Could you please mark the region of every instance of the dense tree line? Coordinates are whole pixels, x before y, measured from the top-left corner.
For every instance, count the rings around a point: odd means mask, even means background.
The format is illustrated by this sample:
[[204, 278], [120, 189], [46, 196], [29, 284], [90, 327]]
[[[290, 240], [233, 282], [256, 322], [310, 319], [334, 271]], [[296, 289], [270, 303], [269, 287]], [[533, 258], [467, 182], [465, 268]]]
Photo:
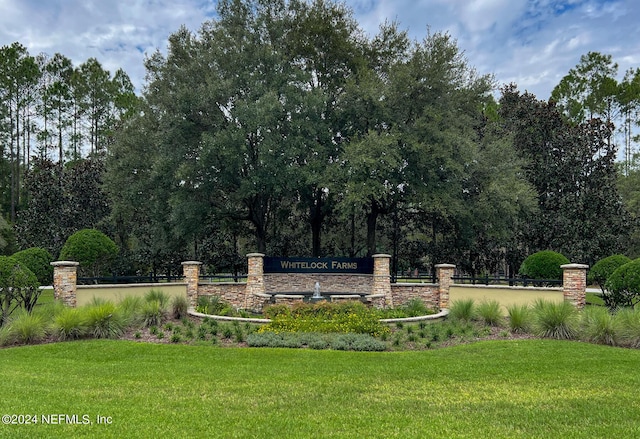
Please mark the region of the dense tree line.
[[[393, 254], [394, 269], [428, 268], [435, 263], [450, 262], [471, 273], [507, 270], [513, 275], [526, 255], [545, 248], [561, 252], [573, 261], [589, 263], [625, 249], [633, 232], [617, 188], [612, 120], [597, 112], [578, 120], [570, 111], [576, 104], [546, 102], [506, 85], [497, 103], [492, 96], [493, 77], [475, 72], [448, 33], [429, 32], [422, 41], [413, 41], [394, 23], [383, 24], [376, 35], [366, 36], [343, 5], [325, 1], [220, 0], [217, 17], [193, 33], [183, 28], [170, 36], [168, 54], [155, 53], [146, 60], [147, 81], [141, 98], [134, 97], [124, 72], [91, 75], [89, 67], [72, 69], [73, 73], [112, 86], [102, 89], [102, 113], [85, 104], [84, 131], [74, 129], [74, 92], [60, 105], [58, 97], [46, 97], [50, 112], [37, 114], [36, 160], [15, 155], [25, 130], [18, 132], [15, 123], [3, 138], [3, 170], [15, 169], [25, 195], [9, 218], [20, 246], [42, 245], [55, 255], [68, 235], [83, 227], [97, 227], [108, 233], [120, 247], [120, 272], [179, 270], [180, 261], [193, 258], [205, 262], [209, 271], [242, 270], [245, 253], [255, 251], [284, 256], [359, 256], [382, 252]], [[2, 183], [5, 214], [8, 210], [13, 180]], [[7, 106], [7, 117], [18, 107]]]

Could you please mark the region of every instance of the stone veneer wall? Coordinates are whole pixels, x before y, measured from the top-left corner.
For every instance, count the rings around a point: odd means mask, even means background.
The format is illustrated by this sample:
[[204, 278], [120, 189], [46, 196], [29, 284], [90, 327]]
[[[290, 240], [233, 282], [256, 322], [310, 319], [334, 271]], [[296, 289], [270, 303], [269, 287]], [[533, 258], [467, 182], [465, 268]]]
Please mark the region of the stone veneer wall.
[[371, 294], [373, 283], [373, 275], [353, 275], [322, 273], [315, 274], [309, 273], [274, 273], [264, 275], [264, 293], [313, 293], [317, 281], [320, 285], [320, 292], [347, 293], [362, 293]]
[[[263, 254], [248, 254], [249, 271], [246, 283], [222, 283], [200, 282], [199, 278], [200, 262], [190, 261], [183, 263], [187, 297], [192, 307], [196, 305], [198, 295], [218, 295], [238, 308], [259, 310], [272, 298], [268, 293], [285, 292], [292, 293], [312, 292], [316, 282], [320, 282], [320, 292], [345, 293], [370, 293], [369, 302], [378, 307], [384, 307], [401, 305], [413, 298], [420, 298], [435, 310], [449, 308], [449, 293], [453, 283], [454, 265], [442, 264], [436, 266], [438, 280], [438, 284], [391, 284], [389, 272], [389, 255], [374, 255], [374, 275], [304, 274], [263, 274]], [[54, 297], [72, 307], [77, 306], [77, 271], [78, 263], [73, 261], [59, 261], [51, 263], [54, 268]], [[564, 300], [573, 304], [576, 308], [581, 309], [585, 306], [586, 282], [587, 265], [575, 264], [562, 265], [564, 283], [562, 288]], [[280, 302], [300, 301], [300, 296], [289, 298], [280, 298]], [[122, 285], [114, 285], [113, 288], [122, 288]]]
[[391, 285], [391, 290], [393, 298], [393, 302], [395, 306], [401, 306], [413, 299], [419, 299], [423, 301], [427, 307], [435, 311], [439, 311], [439, 288], [438, 284], [406, 283], [396, 283]]
[[241, 283], [233, 283], [227, 282], [223, 283], [203, 282], [198, 285], [198, 296], [217, 296], [233, 305], [236, 308], [248, 309], [247, 303], [247, 284], [243, 282]]

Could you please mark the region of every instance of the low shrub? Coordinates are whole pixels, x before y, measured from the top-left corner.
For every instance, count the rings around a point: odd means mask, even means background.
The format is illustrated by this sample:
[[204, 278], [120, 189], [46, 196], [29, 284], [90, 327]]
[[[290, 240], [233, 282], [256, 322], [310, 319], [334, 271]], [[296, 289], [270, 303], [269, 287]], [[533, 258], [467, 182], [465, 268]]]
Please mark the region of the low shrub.
[[87, 324], [84, 313], [78, 308], [70, 308], [66, 307], [54, 316], [52, 327], [52, 334], [59, 340], [63, 341], [81, 338], [87, 334]]
[[487, 325], [492, 326], [500, 326], [503, 322], [503, 318], [500, 303], [494, 300], [489, 301], [484, 301], [479, 304], [476, 309], [477, 315], [482, 322]]
[[559, 302], [552, 302], [539, 300], [534, 303], [533, 312], [533, 328], [535, 333], [542, 337], [560, 339], [574, 339], [577, 333], [578, 314], [574, 306], [570, 303], [565, 301]]
[[454, 320], [457, 320], [467, 322], [471, 321], [475, 318], [476, 314], [476, 310], [475, 305], [473, 299], [467, 299], [463, 300], [457, 300], [452, 302], [449, 311], [449, 317]]
[[386, 350], [386, 344], [367, 334], [346, 334], [337, 336], [330, 344], [332, 349], [339, 350], [368, 351], [382, 351]]
[[382, 351], [386, 350], [386, 344], [367, 334], [333, 334], [311, 333], [278, 333], [270, 331], [253, 333], [247, 336], [247, 344], [251, 347], [258, 347], [301, 348], [306, 346], [312, 349], [325, 349], [329, 348], [337, 350], [374, 351]]
[[508, 321], [509, 329], [514, 333], [525, 333], [529, 331], [531, 327], [531, 309], [526, 305], [511, 305], [507, 307], [508, 317], [509, 317]]
[[347, 333], [362, 333], [377, 336], [390, 330], [380, 322], [376, 311], [358, 302], [339, 304], [334, 304], [327, 302], [322, 302], [315, 304], [297, 304], [292, 307], [289, 314], [277, 314], [269, 324], [261, 327], [258, 331], [289, 332]]
[[95, 303], [88, 306], [84, 309], [85, 317], [87, 326], [88, 334], [96, 338], [116, 338], [120, 336], [126, 328], [126, 319], [123, 314], [112, 302], [104, 301], [94, 301]]
[[597, 307], [587, 307], [582, 311], [581, 330], [581, 337], [588, 342], [610, 345], [614, 346], [617, 345], [617, 340], [619, 336], [619, 329], [620, 327], [619, 320], [610, 313], [607, 308]]

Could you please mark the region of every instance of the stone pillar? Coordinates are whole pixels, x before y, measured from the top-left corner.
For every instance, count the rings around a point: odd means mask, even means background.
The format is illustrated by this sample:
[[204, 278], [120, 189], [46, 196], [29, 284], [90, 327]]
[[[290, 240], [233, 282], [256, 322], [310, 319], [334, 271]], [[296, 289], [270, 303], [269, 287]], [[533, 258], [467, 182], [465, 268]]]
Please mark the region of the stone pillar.
[[256, 294], [265, 294], [264, 275], [264, 259], [265, 255], [260, 253], [251, 253], [247, 255], [248, 265], [247, 279], [245, 297], [245, 309], [253, 309], [257, 299]]
[[61, 300], [65, 305], [76, 308], [77, 302], [76, 298], [77, 284], [77, 268], [80, 263], [73, 261], [58, 261], [54, 262], [50, 262], [54, 270], [53, 276], [54, 300]]
[[438, 280], [438, 294], [439, 296], [438, 301], [440, 309], [448, 309], [450, 305], [449, 300], [449, 291], [451, 286], [453, 282], [452, 277], [453, 277], [456, 266], [451, 264], [437, 264], [435, 267]]
[[587, 271], [589, 267], [588, 265], [578, 264], [567, 264], [560, 266], [563, 270], [563, 292], [564, 300], [570, 302], [579, 310], [583, 309], [586, 303]]
[[372, 294], [376, 295], [381, 294], [385, 297], [386, 306], [393, 307], [393, 301], [391, 289], [390, 262], [391, 256], [387, 254], [378, 254], [373, 255], [374, 265]]
[[183, 275], [187, 284], [187, 297], [189, 304], [189, 306], [194, 308], [197, 304], [198, 294], [199, 277], [200, 267], [203, 263], [196, 261], [186, 261], [182, 262], [183, 270]]

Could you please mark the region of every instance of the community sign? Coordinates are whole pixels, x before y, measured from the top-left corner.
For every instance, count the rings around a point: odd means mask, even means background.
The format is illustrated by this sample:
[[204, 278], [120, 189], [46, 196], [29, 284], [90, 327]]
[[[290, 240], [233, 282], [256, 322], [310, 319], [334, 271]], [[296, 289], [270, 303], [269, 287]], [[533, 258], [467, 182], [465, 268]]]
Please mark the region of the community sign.
[[292, 258], [264, 257], [263, 273], [324, 273], [355, 274], [373, 274], [373, 258]]

